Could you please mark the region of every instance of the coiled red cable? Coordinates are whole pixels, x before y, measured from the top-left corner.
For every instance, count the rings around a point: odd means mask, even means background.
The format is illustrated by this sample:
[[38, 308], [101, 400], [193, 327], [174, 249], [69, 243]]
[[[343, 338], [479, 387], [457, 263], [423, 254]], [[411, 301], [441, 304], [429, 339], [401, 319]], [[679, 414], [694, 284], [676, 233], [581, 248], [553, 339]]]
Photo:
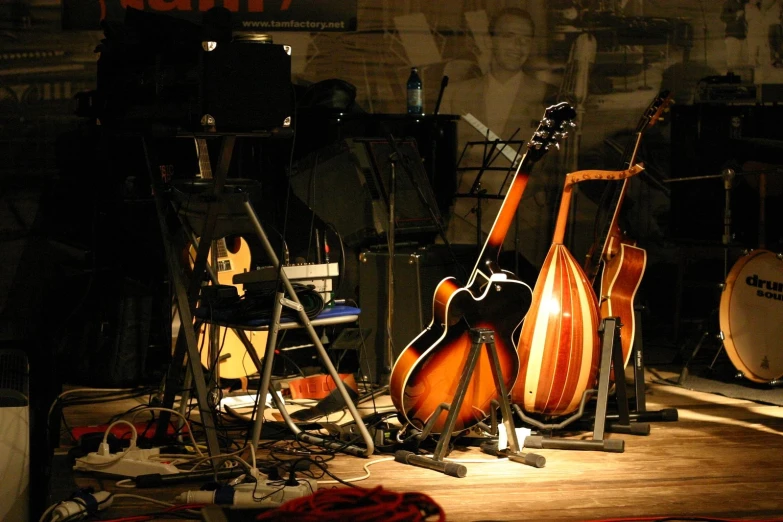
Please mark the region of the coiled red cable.
[[422, 522], [428, 520], [445, 522], [445, 514], [440, 506], [429, 496], [421, 493], [397, 493], [378, 486], [372, 489], [360, 488], [339, 488], [318, 490], [312, 495], [291, 500], [271, 511], [265, 512], [256, 518], [260, 521], [282, 521], [295, 520], [301, 522], [324, 522], [333, 521], [372, 522], [380, 520], [387, 522]]

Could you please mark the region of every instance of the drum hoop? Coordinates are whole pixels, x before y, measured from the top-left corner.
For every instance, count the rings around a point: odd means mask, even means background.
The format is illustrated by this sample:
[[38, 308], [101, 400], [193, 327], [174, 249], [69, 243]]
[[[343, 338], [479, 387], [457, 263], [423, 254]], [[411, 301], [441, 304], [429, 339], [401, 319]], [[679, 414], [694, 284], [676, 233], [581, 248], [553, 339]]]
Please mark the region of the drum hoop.
[[763, 249], [758, 249], [750, 252], [739, 259], [732, 267], [727, 276], [725, 284], [722, 290], [719, 308], [719, 323], [723, 339], [724, 348], [735, 368], [742, 372], [746, 378], [752, 381], [760, 383], [768, 383], [771, 379], [765, 379], [758, 376], [744, 363], [731, 334], [729, 311], [731, 299], [731, 294], [739, 274], [745, 266], [752, 260], [760, 256], [770, 254], [778, 258], [778, 255], [771, 251]]

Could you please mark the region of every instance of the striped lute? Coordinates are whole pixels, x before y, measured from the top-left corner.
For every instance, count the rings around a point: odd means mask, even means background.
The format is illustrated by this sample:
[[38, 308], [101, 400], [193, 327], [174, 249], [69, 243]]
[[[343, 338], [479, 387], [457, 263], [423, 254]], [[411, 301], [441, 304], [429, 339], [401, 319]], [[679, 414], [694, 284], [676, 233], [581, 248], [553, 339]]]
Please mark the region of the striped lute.
[[599, 311], [596, 295], [581, 266], [563, 244], [573, 185], [586, 180], [621, 180], [640, 173], [644, 167], [636, 165], [625, 171], [586, 170], [569, 173], [566, 178], [552, 244], [543, 264], [533, 291], [531, 307], [522, 327], [518, 348], [520, 364], [516, 381], [511, 390], [511, 400], [528, 412], [554, 416], [566, 415], [578, 409], [584, 392], [595, 385], [600, 355], [598, 331], [599, 323]]
[[[429, 421], [443, 403], [451, 404], [462, 375], [462, 370], [471, 347], [470, 329], [478, 327], [491, 328], [495, 334], [495, 345], [507, 390], [513, 384], [519, 365], [515, 344], [516, 334], [530, 305], [531, 289], [511, 272], [501, 269], [497, 261], [503, 243], [525, 189], [532, 167], [549, 149], [567, 134], [562, 130], [570, 123], [576, 113], [566, 102], [548, 107], [543, 118], [529, 142], [466, 287], [460, 286], [452, 276], [440, 282], [433, 295], [433, 318], [429, 326], [403, 350], [393, 366], [390, 382], [390, 392], [394, 405], [407, 423], [420, 428]], [[498, 397], [487, 350], [482, 350], [457, 417], [454, 431], [461, 431], [485, 419], [489, 414], [492, 401]], [[433, 422], [432, 433], [441, 433], [449, 413], [443, 410]]]

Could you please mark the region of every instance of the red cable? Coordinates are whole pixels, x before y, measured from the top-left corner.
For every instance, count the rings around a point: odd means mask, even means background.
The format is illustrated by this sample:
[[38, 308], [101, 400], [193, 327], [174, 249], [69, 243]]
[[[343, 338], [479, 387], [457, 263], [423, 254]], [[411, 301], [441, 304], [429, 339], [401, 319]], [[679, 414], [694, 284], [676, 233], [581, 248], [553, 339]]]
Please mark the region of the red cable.
[[372, 489], [358, 488], [346, 488], [319, 490], [312, 495], [291, 500], [271, 511], [265, 512], [256, 518], [260, 521], [274, 521], [295, 520], [299, 522], [322, 522], [350, 520], [352, 522], [370, 522], [381, 520], [388, 522], [422, 522], [436, 515], [438, 522], [445, 522], [445, 514], [440, 506], [430, 497], [421, 493], [397, 493], [378, 487]]

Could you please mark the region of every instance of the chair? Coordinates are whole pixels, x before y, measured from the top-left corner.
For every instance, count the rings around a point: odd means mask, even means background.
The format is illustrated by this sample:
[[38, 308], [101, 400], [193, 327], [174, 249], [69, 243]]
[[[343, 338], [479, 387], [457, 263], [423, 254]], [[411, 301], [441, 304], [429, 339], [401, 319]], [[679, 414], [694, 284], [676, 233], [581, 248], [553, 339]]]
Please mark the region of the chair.
[[[306, 330], [328, 374], [333, 378], [339, 393], [356, 423], [365, 446], [347, 445], [343, 442], [338, 443], [300, 431], [275, 393], [271, 394], [287, 425], [299, 440], [367, 458], [374, 450], [373, 441], [345, 387], [313, 327], [352, 322], [358, 320], [359, 308], [342, 306], [325, 308], [316, 318], [309, 318], [275, 252], [251, 203], [252, 195], [260, 188], [255, 180], [231, 179], [226, 176], [237, 134], [205, 133], [201, 135], [186, 135], [192, 139], [221, 139], [220, 153], [214, 178], [163, 182], [153, 176], [153, 187], [172, 281], [176, 296], [184, 340], [176, 344], [174, 361], [167, 382], [164, 403], [173, 404], [173, 389], [177, 388], [184, 354], [188, 353], [188, 372], [185, 377], [194, 381], [199, 408], [207, 433], [208, 447], [212, 456], [219, 453], [212, 410], [197, 345], [197, 323], [203, 322], [233, 329], [241, 340], [261, 376], [258, 411], [253, 433], [253, 445], [257, 448], [264, 417], [265, 398], [269, 389], [278, 331], [299, 328]], [[237, 223], [245, 230], [252, 231], [260, 241], [267, 258], [276, 272], [278, 282], [271, 315], [237, 324], [213, 319], [198, 307], [205, 274], [216, 286], [218, 268], [209, 260], [213, 239], [236, 232]], [[268, 335], [263, 359], [263, 363], [246, 335], [246, 331], [267, 331]], [[191, 267], [183, 266], [183, 256], [177, 254], [185, 251], [187, 242], [193, 245], [196, 255]], [[161, 415], [157, 433], [164, 432], [170, 416]], [[207, 147], [199, 147], [199, 161], [208, 164]], [[295, 312], [295, 319], [282, 316], [283, 306]], [[150, 157], [145, 140], [145, 152], [151, 173]]]

